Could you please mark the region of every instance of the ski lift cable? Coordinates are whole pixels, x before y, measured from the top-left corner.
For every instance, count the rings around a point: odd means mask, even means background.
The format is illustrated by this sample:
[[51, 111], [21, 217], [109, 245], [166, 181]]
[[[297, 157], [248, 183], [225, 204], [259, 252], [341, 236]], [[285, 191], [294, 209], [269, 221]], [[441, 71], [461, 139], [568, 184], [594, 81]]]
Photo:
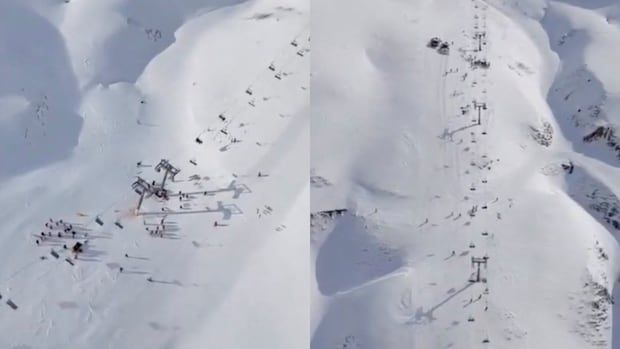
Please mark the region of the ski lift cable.
[[[275, 56], [270, 62], [277, 62], [281, 57], [285, 57], [290, 54], [291, 49], [290, 41], [287, 41], [277, 52]], [[260, 80], [264, 78], [267, 74], [271, 75], [271, 70], [261, 68], [260, 72], [243, 88], [250, 88], [254, 85]], [[236, 105], [240, 104], [239, 100], [246, 95], [241, 96], [243, 97], [237, 97], [232, 99], [223, 110], [221, 114], [225, 114], [229, 112]], [[306, 23], [298, 33], [294, 36], [293, 40], [295, 40], [308, 31], [310, 25]], [[296, 55], [294, 51], [292, 55]], [[241, 104], [246, 104], [245, 101]]]
[[[295, 62], [299, 59], [296, 54], [297, 51], [291, 50], [290, 43], [287, 43], [271, 61], [270, 65], [275, 65], [276, 73], [280, 72], [291, 64], [291, 62]], [[262, 69], [247, 86], [247, 91], [254, 93], [253, 89], [262, 81], [269, 81], [274, 78], [274, 72], [268, 69]], [[244, 109], [249, 109], [246, 93], [235, 99], [235, 104], [240, 104]], [[296, 35], [293, 40], [297, 39], [307, 31], [306, 26], [300, 33]]]
[[[226, 121], [225, 126], [230, 125], [233, 119], [237, 116], [250, 108], [248, 105], [245, 95], [234, 98], [228, 105], [220, 115], [226, 116]], [[265, 74], [270, 74], [267, 76], [271, 77], [271, 71], [269, 70], [265, 71], [261, 69], [261, 72], [257, 75], [248, 88], [250, 88], [256, 84], [259, 81], [265, 77]], [[291, 44], [287, 43], [280, 51], [284, 52], [285, 55], [287, 51], [291, 50], [287, 47]], [[208, 128], [202, 130], [199, 135], [204, 135], [211, 126], [206, 127]], [[275, 56], [277, 58], [271, 61], [274, 62], [279, 59], [278, 57], [284, 55], [281, 53]], [[295, 36], [297, 39], [306, 29], [305, 27], [302, 32]], [[294, 56], [294, 54], [290, 53], [289, 56]], [[233, 108], [238, 109], [233, 111], [232, 110]]]
[[[234, 121], [246, 115], [244, 114], [254, 108], [247, 104], [247, 97], [243, 94], [233, 99], [232, 99], [219, 115], [225, 116], [224, 129], [226, 129]], [[298, 39], [302, 36], [307, 34], [309, 39], [309, 25], [307, 22], [298, 33], [294, 36], [292, 40], [286, 42], [278, 52], [275, 57], [271, 62], [276, 62], [281, 59], [288, 57], [287, 63], [296, 60], [296, 51], [290, 49], [290, 42]], [[210, 130], [215, 130], [221, 127], [221, 121], [212, 123], [208, 126], [200, 131], [196, 137], [196, 141], [201, 140], [201, 138], [208, 134]], [[253, 81], [249, 86], [251, 87], [266, 76], [265, 73], [269, 79], [272, 79], [271, 75], [272, 71], [268, 69], [261, 69]], [[183, 147], [169, 156], [175, 157], [188, 150]], [[234, 137], [229, 134], [225, 136], [230, 140]]]
[[[228, 105], [220, 115], [226, 116], [225, 128], [247, 111], [254, 108], [247, 103], [247, 98], [244, 94], [239, 97], [234, 98]], [[291, 46], [289, 41], [281, 50], [281, 53], [277, 54], [275, 59], [271, 62], [275, 62], [281, 57], [285, 57], [288, 55], [287, 65], [291, 62], [296, 61], [296, 51], [290, 52], [286, 52], [292, 50], [287, 46]], [[267, 69], [262, 69], [260, 73], [255, 78], [248, 86], [251, 88], [264, 78], [272, 79], [272, 71]], [[207, 133], [209, 129], [211, 129], [213, 124], [217, 129], [219, 126], [219, 122], [210, 124], [199, 133], [199, 136]], [[294, 37], [297, 39], [307, 31], [307, 23], [303, 30]]]
[[[226, 118], [225, 127], [231, 124], [231, 118], [235, 119], [235, 116], [249, 109], [250, 107], [247, 102], [247, 97], [243, 94], [232, 99], [226, 105], [219, 114]], [[272, 79], [272, 71], [268, 69], [261, 69], [261, 70], [250, 83], [249, 85], [246, 85], [246, 89], [250, 89], [260, 81], [266, 78]], [[278, 52], [272, 60], [270, 64], [276, 62], [282, 58], [289, 56], [294, 58], [296, 53], [290, 53], [290, 42], [287, 42]], [[302, 29], [292, 40], [296, 40], [305, 33], [308, 32], [309, 25], [305, 24]], [[211, 128], [211, 125], [216, 125], [215, 129], [220, 126], [214, 123], [205, 128], [198, 134], [198, 138], [207, 133], [207, 130]], [[288, 60], [292, 62], [292, 59]]]
[[[220, 115], [225, 117], [223, 128], [222, 127], [221, 121], [211, 123], [200, 131], [195, 139], [195, 141], [202, 145], [202, 138], [210, 132], [218, 129], [225, 129], [235, 121], [246, 116], [245, 113], [252, 110], [254, 108], [247, 103], [247, 97], [243, 94], [232, 100]], [[288, 62], [294, 61], [299, 63], [299, 59], [296, 55], [296, 51], [291, 50], [289, 41], [280, 50], [280, 52], [272, 62], [275, 62], [283, 57], [289, 57]], [[305, 24], [295, 37], [292, 40], [297, 40], [303, 35], [307, 34], [309, 39], [309, 25]], [[258, 75], [254, 80], [257, 81], [267, 73], [269, 80], [273, 78], [271, 75], [272, 71], [265, 68]], [[181, 153], [187, 151], [187, 148], [181, 147], [170, 156], [177, 156]], [[233, 136], [227, 133], [226, 137], [230, 141], [232, 140]], [[215, 136], [219, 136], [219, 131]]]
[[[291, 48], [290, 42], [296, 41], [300, 37], [305, 33], [309, 32], [309, 25], [307, 22], [298, 33], [293, 37], [292, 41], [287, 41], [277, 52], [274, 58], [270, 62], [275, 65], [277, 70], [278, 65], [277, 62], [281, 60], [290, 61], [296, 56], [296, 50]], [[271, 77], [272, 73], [269, 69], [262, 69], [255, 77], [247, 86], [250, 88], [266, 77]]]
[[[98, 222], [96, 221], [119, 203], [127, 199], [129, 195], [124, 195], [118, 200], [113, 202], [103, 210], [98, 212], [94, 217], [84, 223], [84, 228], [87, 228]], [[285, 66], [296, 58], [296, 51], [291, 53], [286, 51], [292, 51], [290, 48], [290, 42], [287, 42], [276, 56], [277, 57], [271, 61], [276, 62], [284, 57], [288, 54], [290, 56], [287, 62]], [[4, 280], [0, 281], [1, 284], [12, 280], [24, 271], [37, 264], [41, 260], [37, 260], [32, 262], [28, 262], [26, 265], [19, 268]], [[245, 105], [248, 103], [238, 103], [240, 98], [238, 97], [229, 104], [229, 107], [225, 108], [224, 113], [236, 105], [241, 105], [242, 107], [240, 113], [228, 118], [228, 125], [242, 112], [249, 108]], [[309, 25], [305, 24], [302, 30], [295, 36], [291, 42], [300, 38], [308, 29]], [[265, 71], [261, 71], [254, 79], [249, 86], [253, 85], [267, 74]], [[47, 275], [50, 269], [56, 265], [52, 263], [46, 272]], [[206, 130], [204, 130], [199, 134], [201, 135], [205, 134]]]
[[[298, 33], [294, 36], [293, 40], [290, 41], [283, 45], [276, 55], [270, 62], [274, 64], [281, 59], [284, 59], [288, 57], [289, 61], [293, 59], [297, 56], [296, 52], [300, 50], [299, 46], [291, 48], [291, 42], [294, 42], [307, 32], [309, 36], [309, 25], [307, 22]], [[260, 80], [267, 74], [271, 75], [271, 71], [267, 69], [268, 70], [262, 70], [248, 86], [252, 86]], [[277, 64], [276, 67], [277, 70]]]

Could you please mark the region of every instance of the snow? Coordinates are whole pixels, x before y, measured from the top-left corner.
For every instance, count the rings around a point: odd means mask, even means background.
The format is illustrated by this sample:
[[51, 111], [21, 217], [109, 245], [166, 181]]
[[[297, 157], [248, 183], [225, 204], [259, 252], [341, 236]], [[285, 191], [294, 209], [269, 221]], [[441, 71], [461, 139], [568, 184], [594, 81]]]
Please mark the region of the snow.
[[[618, 159], [613, 132], [587, 143], [582, 139], [601, 126], [615, 130], [618, 114], [618, 76], [614, 60], [619, 35], [617, 17], [620, 5], [617, 1], [553, 0], [451, 0], [386, 1], [379, 6], [369, 1], [317, 1], [312, 6], [313, 57], [312, 80], [311, 210], [312, 302], [312, 348], [618, 348], [617, 310], [609, 301], [618, 277], [618, 231], [614, 226], [618, 198]], [[481, 270], [486, 282], [468, 282], [476, 270], [470, 258], [488, 256], [487, 268]], [[425, 45], [434, 36], [451, 43], [450, 55], [442, 55]], [[491, 63], [490, 69], [472, 68], [469, 58], [484, 59]], [[330, 217], [320, 211], [347, 208], [345, 215]], [[486, 106], [478, 126], [474, 100]], [[485, 33], [483, 51], [477, 52], [476, 32]], [[347, 28], [342, 28], [342, 18], [347, 18]], [[572, 163], [573, 171], [562, 168]]]
[[[620, 78], [614, 61], [620, 56], [620, 3], [616, 0], [416, 0], [412, 1], [190, 0], [0, 0], [0, 219], [3, 223], [0, 238], [0, 347], [5, 348], [324, 348], [620, 348], [619, 289], [620, 173]], [[139, 176], [149, 183], [162, 181], [164, 174], [154, 169], [165, 158], [181, 172], [166, 182], [169, 200], [148, 195], [138, 211], [138, 194], [130, 187]], [[71, 223], [77, 236], [43, 226], [50, 218]], [[448, 55], [426, 46], [433, 36], [449, 44]], [[77, 256], [69, 251], [76, 241], [85, 244]], [[490, 62], [488, 70], [473, 62]], [[55, 232], [41, 240], [40, 232]]]
[[[309, 267], [307, 234], [309, 191], [307, 180], [309, 169], [309, 3], [294, 0], [222, 1], [31, 1], [1, 1], [0, 42], [0, 137], [0, 192], [2, 231], [0, 238], [0, 295], [19, 306], [15, 311], [2, 304], [0, 346], [8, 348], [138, 348], [258, 347], [271, 348], [303, 347], [309, 342], [308, 289], [303, 281]], [[171, 191], [194, 192], [182, 209], [176, 195], [166, 202], [154, 197], [145, 198], [139, 215], [134, 214], [139, 197], [130, 187], [138, 176], [159, 182], [164, 174], [153, 169], [164, 158], [182, 171], [166, 184]], [[50, 237], [37, 246], [34, 241], [50, 217], [80, 225], [79, 242], [89, 241], [72, 266], [63, 259], [73, 256], [61, 246], [74, 244], [72, 237]], [[144, 224], [159, 224], [163, 206], [170, 208], [164, 220], [171, 227], [162, 238], [149, 236]], [[52, 248], [62, 255], [58, 260], [49, 253]], [[222, 112], [226, 117], [225, 123], [217, 117]], [[99, 216], [105, 225], [94, 223]], [[251, 86], [253, 95], [243, 92]], [[113, 224], [119, 220], [124, 230]], [[273, 62], [276, 72], [267, 68]]]

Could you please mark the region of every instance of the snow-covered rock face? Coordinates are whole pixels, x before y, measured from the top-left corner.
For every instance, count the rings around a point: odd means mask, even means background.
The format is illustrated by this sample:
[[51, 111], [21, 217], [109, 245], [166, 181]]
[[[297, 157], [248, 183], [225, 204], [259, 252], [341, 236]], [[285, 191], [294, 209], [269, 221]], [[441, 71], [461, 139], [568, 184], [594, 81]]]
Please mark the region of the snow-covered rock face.
[[[301, 348], [308, 343], [308, 231], [309, 115], [309, 2], [301, 1], [176, 0], [172, 1], [95, 0], [0, 1], [0, 221], [0, 292], [3, 310], [1, 348], [249, 348]], [[164, 174], [153, 169], [163, 157], [182, 171], [165, 185], [173, 192], [193, 193], [186, 197], [171, 196], [167, 202], [153, 196], [145, 198], [139, 216], [134, 212], [139, 196], [130, 188], [137, 176], [159, 182]], [[51, 218], [71, 222], [78, 235], [43, 226]], [[69, 251], [75, 241], [87, 241], [76, 261]], [[163, 217], [166, 230], [149, 233], [144, 228], [155, 229]], [[9, 298], [19, 307], [14, 311], [4, 302]], [[39, 232], [54, 233], [42, 240]]]
[[[312, 211], [348, 208], [349, 213], [312, 226], [313, 286], [313, 348], [471, 348], [488, 346], [506, 348], [608, 348], [620, 341], [611, 297], [618, 275], [618, 152], [617, 129], [619, 85], [616, 60], [620, 37], [618, 18], [620, 3], [614, 0], [588, 1], [584, 0], [390, 1], [382, 3], [320, 0], [313, 3], [312, 158]], [[489, 257], [480, 273], [487, 283], [469, 282], [478, 272], [471, 258]], [[444, 56], [427, 44], [434, 36], [449, 44], [449, 54]], [[383, 248], [389, 261], [378, 261], [375, 252]], [[344, 17], [349, 25], [339, 31]]]

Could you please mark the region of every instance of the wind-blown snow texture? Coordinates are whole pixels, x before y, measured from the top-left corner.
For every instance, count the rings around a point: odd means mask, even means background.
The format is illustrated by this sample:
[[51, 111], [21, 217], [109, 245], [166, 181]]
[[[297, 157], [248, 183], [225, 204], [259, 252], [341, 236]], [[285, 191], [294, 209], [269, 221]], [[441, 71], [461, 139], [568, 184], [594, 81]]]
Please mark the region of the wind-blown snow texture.
[[[620, 348], [620, 310], [612, 305], [618, 272], [620, 225], [620, 146], [617, 136], [620, 113], [620, 77], [617, 66], [620, 47], [620, 3], [616, 0], [494, 0], [336, 1], [316, 0], [312, 8], [313, 55], [312, 68], [312, 242], [312, 348]], [[476, 271], [470, 258], [487, 256], [487, 268], [481, 268], [483, 282], [470, 282]], [[435, 35], [450, 45], [448, 56], [426, 45]], [[318, 213], [343, 207], [349, 211], [341, 216]]]
[[[309, 3], [295, 0], [153, 0], [145, 1], [125, 0], [0, 0], [0, 219], [2, 223], [0, 238], [0, 348], [302, 348], [308, 344], [308, 244], [307, 240], [309, 189]], [[136, 176], [160, 182], [163, 174], [153, 171], [160, 159], [167, 159], [182, 171], [165, 185], [173, 192], [195, 193], [184, 199], [172, 195], [168, 201], [146, 197], [139, 216], [134, 213], [139, 197], [130, 187]], [[78, 234], [52, 235], [36, 244], [49, 218], [70, 222]], [[61, 246], [75, 243], [88, 241], [73, 266], [63, 260], [72, 255]], [[153, 237], [144, 229], [160, 224], [162, 217], [167, 227], [162, 237]], [[19, 307], [13, 311], [5, 301], [10, 300]], [[58, 260], [50, 254], [52, 248], [60, 254]], [[94, 223], [97, 216], [105, 225]]]

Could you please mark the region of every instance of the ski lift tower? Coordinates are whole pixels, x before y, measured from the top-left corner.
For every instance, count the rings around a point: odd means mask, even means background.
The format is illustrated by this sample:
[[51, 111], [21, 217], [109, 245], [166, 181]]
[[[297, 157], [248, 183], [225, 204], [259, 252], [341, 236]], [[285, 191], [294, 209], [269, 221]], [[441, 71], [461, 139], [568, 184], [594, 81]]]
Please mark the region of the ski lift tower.
[[170, 164], [168, 160], [162, 159], [159, 163], [155, 168], [155, 172], [159, 172], [163, 169], [165, 172], [161, 185], [161, 189], [164, 189], [164, 186], [169, 174], [170, 174], [172, 179], [181, 171], [177, 168]]
[[136, 209], [138, 212], [140, 208], [144, 198], [145, 194], [149, 193], [150, 195], [151, 191], [151, 185], [145, 180], [139, 177], [138, 177], [136, 181], [132, 184], [132, 188], [136, 193], [140, 195], [140, 198]]
[[486, 270], [487, 266], [487, 262], [489, 258], [488, 256], [480, 257], [473, 257], [473, 255], [471, 259], [472, 265], [472, 269], [475, 265], [477, 269], [476, 273], [476, 277], [475, 280], [470, 279], [470, 282], [486, 282], [486, 278], [481, 278], [481, 266], [482, 264]]
[[482, 50], [483, 38], [487, 37], [485, 32], [476, 32], [474, 36], [474, 37], [478, 42], [478, 52], [481, 52]]
[[487, 106], [486, 103], [478, 103], [478, 102], [474, 100], [473, 103], [474, 108], [477, 109], [478, 113], [477, 125], [481, 125], [481, 111], [483, 110], [487, 110]]

